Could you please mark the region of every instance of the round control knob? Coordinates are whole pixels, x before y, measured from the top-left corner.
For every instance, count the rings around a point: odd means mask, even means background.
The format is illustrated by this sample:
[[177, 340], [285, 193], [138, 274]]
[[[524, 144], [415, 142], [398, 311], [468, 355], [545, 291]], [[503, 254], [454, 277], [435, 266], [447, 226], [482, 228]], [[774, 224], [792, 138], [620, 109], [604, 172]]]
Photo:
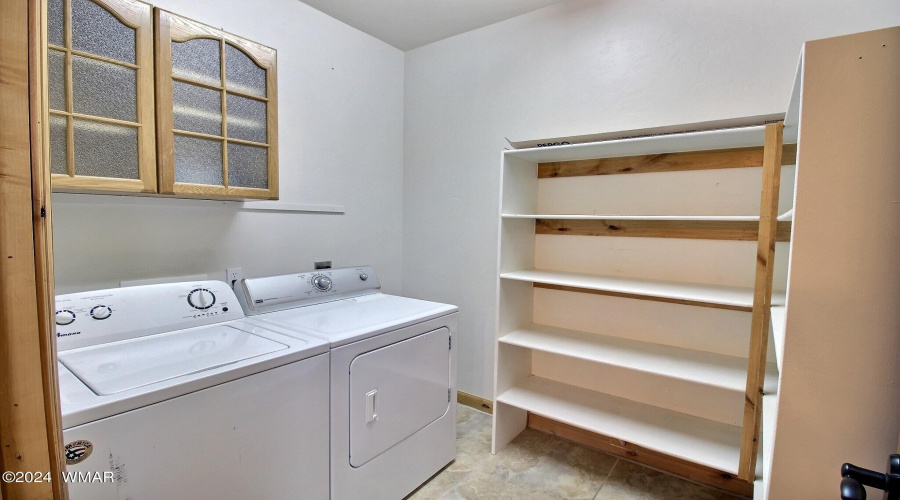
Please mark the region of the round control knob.
[[332, 285], [332, 280], [328, 277], [323, 275], [319, 275], [313, 278], [313, 284], [318, 290], [322, 291], [326, 291], [330, 289]]
[[359, 274], [359, 278], [363, 281], [365, 281], [368, 279], [368, 275], [366, 273], [363, 273]]
[[187, 298], [188, 302], [193, 308], [203, 310], [208, 309], [215, 304], [216, 298], [214, 294], [207, 289], [202, 288], [198, 288], [193, 290], [189, 293]]
[[60, 310], [56, 312], [56, 317], [55, 321], [57, 325], [64, 326], [68, 325], [74, 322], [76, 317], [75, 313], [69, 310]]
[[103, 320], [109, 318], [112, 312], [110, 306], [99, 305], [92, 308], [90, 312], [91, 317], [97, 320]]

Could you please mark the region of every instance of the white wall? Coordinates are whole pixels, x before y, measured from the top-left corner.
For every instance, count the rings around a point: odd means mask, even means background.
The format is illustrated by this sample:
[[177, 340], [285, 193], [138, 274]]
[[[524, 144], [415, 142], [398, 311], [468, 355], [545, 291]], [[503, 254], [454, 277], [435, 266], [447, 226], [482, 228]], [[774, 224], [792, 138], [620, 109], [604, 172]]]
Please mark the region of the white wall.
[[225, 266], [241, 266], [247, 277], [312, 269], [313, 261], [331, 259], [336, 266], [373, 264], [386, 291], [398, 293], [401, 283], [403, 114], [404, 53], [295, 0], [269, 0], [249, 2], [244, 0], [153, 0], [152, 4], [278, 49], [280, 192], [284, 202], [344, 205], [346, 215], [320, 215], [238, 211], [221, 203], [116, 197], [89, 197], [89, 203], [55, 202], [53, 212], [57, 293], [118, 286], [118, 281], [205, 273], [216, 279], [224, 279]]
[[785, 111], [802, 41], [900, 24], [900, 4], [895, 0], [854, 2], [813, 0], [744, 2], [629, 0], [573, 0], [407, 52], [405, 68], [403, 286], [404, 294], [460, 305], [459, 390], [492, 398], [493, 348], [500, 150], [505, 146], [504, 136], [516, 140], [614, 131]]

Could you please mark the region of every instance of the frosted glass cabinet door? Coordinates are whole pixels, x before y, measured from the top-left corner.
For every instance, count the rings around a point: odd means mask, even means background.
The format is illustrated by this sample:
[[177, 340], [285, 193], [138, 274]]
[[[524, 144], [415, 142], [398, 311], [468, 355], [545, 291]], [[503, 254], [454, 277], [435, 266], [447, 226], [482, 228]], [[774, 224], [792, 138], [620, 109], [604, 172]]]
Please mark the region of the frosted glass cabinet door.
[[276, 52], [271, 48], [156, 8], [156, 60], [157, 149], [160, 193], [206, 198], [257, 199], [278, 199], [277, 144]]
[[56, 191], [99, 192], [157, 192], [153, 66], [152, 6], [136, 0], [48, 0], [48, 74], [47, 78], [49, 117], [47, 125], [50, 151], [52, 188]]

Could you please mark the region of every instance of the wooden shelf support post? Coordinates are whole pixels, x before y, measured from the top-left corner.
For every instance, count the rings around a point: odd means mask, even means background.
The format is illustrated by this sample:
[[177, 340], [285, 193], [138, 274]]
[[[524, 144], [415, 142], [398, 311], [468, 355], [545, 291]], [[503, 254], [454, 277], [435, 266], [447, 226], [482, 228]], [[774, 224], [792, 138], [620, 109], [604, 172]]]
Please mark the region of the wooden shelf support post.
[[749, 358], [743, 422], [739, 471], [739, 477], [750, 482], [754, 480], [761, 422], [763, 387], [766, 370], [766, 357], [768, 341], [777, 225], [777, 216], [782, 158], [783, 122], [766, 125], [763, 167], [763, 174], [756, 268], [751, 326]]

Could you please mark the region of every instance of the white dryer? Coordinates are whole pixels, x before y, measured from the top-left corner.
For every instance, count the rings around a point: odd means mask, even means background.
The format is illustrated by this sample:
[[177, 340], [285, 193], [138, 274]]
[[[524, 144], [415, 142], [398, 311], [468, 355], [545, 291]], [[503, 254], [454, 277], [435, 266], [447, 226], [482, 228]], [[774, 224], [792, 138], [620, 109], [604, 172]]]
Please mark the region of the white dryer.
[[212, 498], [329, 499], [329, 343], [307, 335], [286, 336], [247, 321], [231, 289], [224, 282], [206, 281], [113, 289], [56, 296], [60, 389], [69, 474], [76, 474], [68, 486], [72, 500], [98, 500], [130, 498], [185, 499]]
[[400, 500], [456, 458], [456, 355], [457, 307], [380, 293], [379, 281], [372, 267], [365, 266], [242, 280], [237, 293], [251, 321], [288, 335], [313, 335], [329, 341], [331, 346], [331, 495], [335, 500], [366, 499]]

